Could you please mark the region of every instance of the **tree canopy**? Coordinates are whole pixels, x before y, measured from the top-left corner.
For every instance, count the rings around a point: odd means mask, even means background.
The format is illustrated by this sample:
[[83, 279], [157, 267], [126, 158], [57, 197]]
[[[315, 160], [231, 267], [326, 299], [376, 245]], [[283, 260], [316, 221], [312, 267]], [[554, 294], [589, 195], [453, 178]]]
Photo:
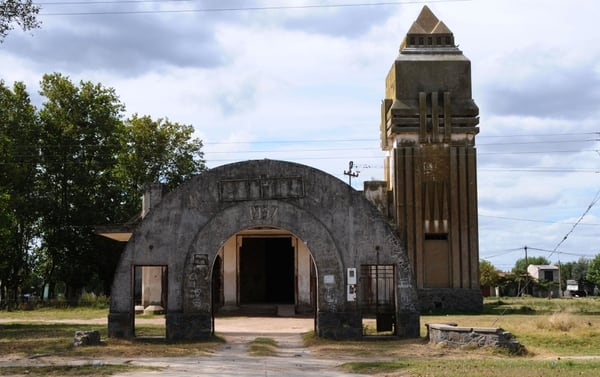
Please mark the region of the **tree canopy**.
[[483, 287], [490, 287], [494, 286], [498, 283], [499, 279], [499, 274], [497, 269], [491, 262], [484, 260], [480, 260], [480, 285]]
[[34, 29], [40, 27], [40, 22], [37, 18], [40, 8], [38, 5], [34, 4], [32, 0], [4, 0], [0, 2], [0, 43], [2, 43], [9, 32], [14, 29], [15, 25], [19, 26], [25, 31]]
[[591, 260], [586, 276], [587, 280], [599, 286], [600, 286], [600, 254], [598, 254]]
[[586, 278], [587, 273], [589, 269], [590, 263], [590, 259], [582, 257], [576, 261], [568, 262], [560, 264], [561, 272], [561, 276], [563, 281], [570, 280], [575, 280], [579, 281]]
[[31, 104], [26, 88], [21, 82], [10, 88], [0, 81], [0, 153], [3, 162], [0, 167], [0, 297], [15, 296], [20, 287], [23, 292], [24, 282], [38, 281], [40, 285], [52, 288], [59, 283], [64, 284], [66, 297], [75, 297], [83, 288], [108, 293], [114, 270], [123, 245], [95, 235], [93, 226], [124, 223], [140, 210], [144, 183], [159, 182], [173, 188], [205, 170], [201, 141], [193, 137], [194, 127], [162, 119], [154, 120], [150, 117], [134, 115], [124, 120], [125, 107], [114, 90], [97, 83], [82, 81], [76, 84], [63, 75], [56, 73], [43, 76], [40, 85], [43, 102], [39, 109]]

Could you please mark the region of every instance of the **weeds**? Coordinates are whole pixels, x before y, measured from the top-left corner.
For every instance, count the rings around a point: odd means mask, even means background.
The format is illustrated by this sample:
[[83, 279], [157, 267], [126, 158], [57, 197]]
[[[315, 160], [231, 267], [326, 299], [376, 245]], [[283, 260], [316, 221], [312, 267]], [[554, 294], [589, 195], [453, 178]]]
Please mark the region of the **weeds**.
[[255, 339], [248, 344], [248, 350], [251, 356], [274, 356], [277, 354], [277, 350], [278, 344], [275, 340], [271, 338], [260, 337]]
[[542, 319], [537, 322], [537, 328], [546, 330], [555, 331], [568, 332], [575, 328], [579, 326], [580, 320], [576, 316], [570, 313], [562, 312], [554, 313], [547, 317]]

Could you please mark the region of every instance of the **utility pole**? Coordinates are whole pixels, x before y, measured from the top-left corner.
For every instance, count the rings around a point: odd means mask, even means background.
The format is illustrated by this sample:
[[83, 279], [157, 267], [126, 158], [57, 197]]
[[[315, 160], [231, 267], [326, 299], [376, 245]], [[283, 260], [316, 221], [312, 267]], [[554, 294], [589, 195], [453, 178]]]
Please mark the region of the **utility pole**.
[[559, 270], [558, 271], [559, 289], [558, 296], [559, 298], [562, 297], [562, 286], [561, 267], [560, 258], [560, 254], [558, 254], [558, 266]]
[[344, 171], [343, 174], [349, 176], [349, 185], [352, 186], [351, 181], [353, 176], [354, 177], [358, 177], [360, 172], [359, 171], [353, 172], [352, 170], [354, 166], [354, 165], [353, 161], [349, 161], [349, 167], [348, 171]]
[[525, 281], [523, 290], [527, 293], [528, 287], [529, 278], [528, 267], [529, 263], [528, 262], [528, 257], [527, 252], [528, 248], [526, 244], [524, 247], [525, 257]]

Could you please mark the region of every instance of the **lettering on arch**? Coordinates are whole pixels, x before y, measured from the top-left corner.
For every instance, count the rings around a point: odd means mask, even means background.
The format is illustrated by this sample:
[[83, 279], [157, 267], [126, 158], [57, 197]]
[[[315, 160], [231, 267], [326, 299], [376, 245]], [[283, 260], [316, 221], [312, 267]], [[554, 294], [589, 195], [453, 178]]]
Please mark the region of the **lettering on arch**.
[[259, 177], [247, 179], [237, 179], [221, 180], [219, 183], [219, 194], [221, 202], [228, 202], [271, 199], [282, 199], [299, 198], [304, 197], [304, 185], [302, 176], [295, 176], [293, 177]]

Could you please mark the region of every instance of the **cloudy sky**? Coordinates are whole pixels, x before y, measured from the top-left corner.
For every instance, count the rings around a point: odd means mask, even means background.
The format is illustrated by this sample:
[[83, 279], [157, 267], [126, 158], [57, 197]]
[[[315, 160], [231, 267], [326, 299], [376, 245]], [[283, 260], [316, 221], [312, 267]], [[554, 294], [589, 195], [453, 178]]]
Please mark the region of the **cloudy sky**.
[[400, 1], [352, 0], [75, 1], [40, 0], [42, 28], [31, 33], [14, 30], [0, 46], [0, 78], [9, 84], [23, 80], [39, 105], [38, 84], [44, 73], [61, 72], [75, 80], [99, 82], [115, 89], [127, 107], [128, 114], [137, 113], [193, 125], [205, 145], [205, 156], [210, 167], [248, 159], [282, 159], [314, 166], [347, 181], [343, 173], [351, 159], [361, 173], [351, 184], [360, 190], [363, 180], [382, 179], [383, 155], [379, 148], [379, 106], [384, 94], [384, 80], [406, 32], [425, 4], [454, 32], [456, 42], [472, 63], [473, 96], [480, 108], [480, 133], [477, 139], [478, 153], [480, 257], [507, 271], [528, 245], [528, 254], [563, 262], [600, 254], [600, 202], [600, 161], [600, 39], [595, 27], [600, 10], [599, 0], [542, 0]]

